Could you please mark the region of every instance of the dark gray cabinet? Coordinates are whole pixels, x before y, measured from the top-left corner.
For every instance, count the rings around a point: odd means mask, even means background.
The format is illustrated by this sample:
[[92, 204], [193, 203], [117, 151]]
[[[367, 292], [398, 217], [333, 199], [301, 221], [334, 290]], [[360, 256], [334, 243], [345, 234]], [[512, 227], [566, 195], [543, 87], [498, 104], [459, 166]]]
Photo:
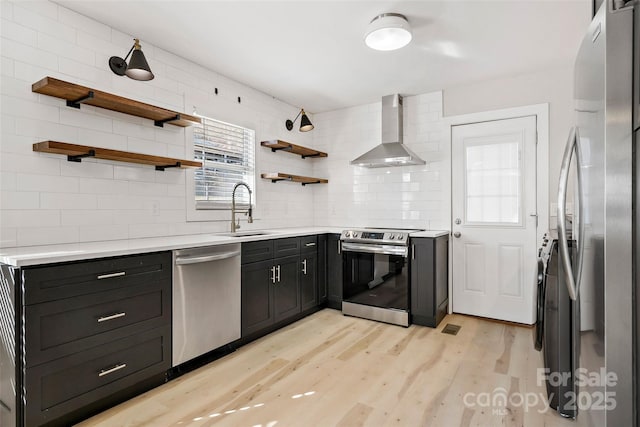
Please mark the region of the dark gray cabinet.
[[172, 259], [170, 251], [96, 260], [21, 268], [18, 278], [17, 318], [20, 324], [17, 351], [18, 419], [18, 425], [38, 426], [43, 425], [68, 425], [96, 411], [163, 383], [171, 362], [171, 279]]
[[447, 313], [448, 299], [448, 235], [435, 238], [411, 238], [411, 261], [410, 265], [411, 275], [411, 313], [412, 323], [425, 326], [436, 327]]
[[326, 304], [328, 298], [327, 279], [327, 234], [318, 235], [317, 245], [318, 243], [317, 256], [317, 287], [318, 291], [317, 298], [317, 304], [322, 305]]
[[301, 254], [300, 260], [301, 267], [299, 271], [299, 279], [301, 299], [301, 310], [304, 311], [312, 308], [318, 305], [318, 267], [318, 255], [315, 253]]
[[254, 337], [274, 326], [296, 318], [318, 306], [318, 236], [304, 236], [299, 237], [242, 243], [241, 311], [242, 337]]
[[327, 289], [328, 293], [327, 298], [328, 307], [340, 310], [342, 309], [342, 296], [343, 291], [342, 287], [343, 275], [343, 262], [341, 250], [340, 234], [329, 234], [327, 237], [327, 256], [326, 260], [327, 264]]
[[298, 274], [300, 262], [298, 254], [281, 258], [277, 258], [273, 261], [276, 267], [276, 277], [272, 287], [273, 291], [273, 302], [274, 322], [276, 323], [291, 317], [301, 312], [300, 294], [300, 290], [298, 278]]

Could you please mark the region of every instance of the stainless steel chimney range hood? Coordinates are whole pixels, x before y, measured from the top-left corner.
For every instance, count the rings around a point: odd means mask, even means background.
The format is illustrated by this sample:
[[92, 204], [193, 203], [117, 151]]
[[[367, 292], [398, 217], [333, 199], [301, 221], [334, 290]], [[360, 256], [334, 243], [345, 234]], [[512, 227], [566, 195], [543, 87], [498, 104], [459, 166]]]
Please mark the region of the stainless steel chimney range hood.
[[351, 165], [366, 167], [370, 168], [411, 165], [422, 165], [427, 163], [421, 159], [411, 150], [402, 143], [403, 119], [402, 96], [395, 94], [382, 97], [382, 143], [350, 162]]

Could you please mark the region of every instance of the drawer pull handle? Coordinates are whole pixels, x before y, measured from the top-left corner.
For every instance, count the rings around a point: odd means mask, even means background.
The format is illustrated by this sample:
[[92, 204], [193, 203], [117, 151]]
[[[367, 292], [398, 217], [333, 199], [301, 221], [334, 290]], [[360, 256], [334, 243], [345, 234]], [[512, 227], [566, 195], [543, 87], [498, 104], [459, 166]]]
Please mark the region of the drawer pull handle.
[[103, 279], [111, 278], [116, 277], [123, 276], [127, 273], [123, 271], [121, 272], [107, 274], [99, 275], [97, 277], [98, 280]]
[[122, 317], [123, 317], [127, 314], [125, 312], [121, 312], [112, 315], [101, 317], [97, 319], [97, 322], [100, 323], [107, 321], [113, 320]]
[[113, 367], [108, 369], [104, 369], [99, 372], [98, 376], [101, 377], [105, 376], [125, 368], [127, 366], [124, 362]]
[[316, 243], [314, 242], [309, 242], [311, 243], [306, 243], [305, 246], [307, 247], [311, 247], [316, 246]]

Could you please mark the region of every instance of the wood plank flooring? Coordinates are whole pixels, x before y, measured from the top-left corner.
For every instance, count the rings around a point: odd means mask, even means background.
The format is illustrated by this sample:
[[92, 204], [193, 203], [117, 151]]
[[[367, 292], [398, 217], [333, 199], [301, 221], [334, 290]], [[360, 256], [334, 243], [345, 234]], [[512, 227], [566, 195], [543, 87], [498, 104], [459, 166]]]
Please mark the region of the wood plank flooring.
[[[533, 349], [532, 329], [459, 315], [448, 315], [437, 329], [412, 325], [406, 328], [345, 316], [338, 311], [326, 309], [241, 348], [236, 352], [100, 414], [79, 425], [83, 427], [128, 426], [409, 426], [465, 427], [480, 426], [573, 427], [574, 423], [563, 419], [550, 409], [545, 411], [544, 386], [537, 383], [536, 369], [543, 366], [541, 354]], [[456, 336], [440, 333], [448, 322], [463, 327]]]

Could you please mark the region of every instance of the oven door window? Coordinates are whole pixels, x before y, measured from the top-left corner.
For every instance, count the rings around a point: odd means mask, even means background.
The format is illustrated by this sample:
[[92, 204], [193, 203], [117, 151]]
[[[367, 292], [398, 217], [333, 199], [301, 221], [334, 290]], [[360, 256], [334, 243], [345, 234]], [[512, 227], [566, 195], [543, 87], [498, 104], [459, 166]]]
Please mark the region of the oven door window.
[[344, 252], [345, 264], [343, 282], [344, 286], [343, 293], [343, 299], [349, 302], [385, 308], [391, 308], [403, 310], [407, 310], [409, 302], [408, 287], [408, 267], [407, 258], [395, 255], [377, 254], [354, 252]]

